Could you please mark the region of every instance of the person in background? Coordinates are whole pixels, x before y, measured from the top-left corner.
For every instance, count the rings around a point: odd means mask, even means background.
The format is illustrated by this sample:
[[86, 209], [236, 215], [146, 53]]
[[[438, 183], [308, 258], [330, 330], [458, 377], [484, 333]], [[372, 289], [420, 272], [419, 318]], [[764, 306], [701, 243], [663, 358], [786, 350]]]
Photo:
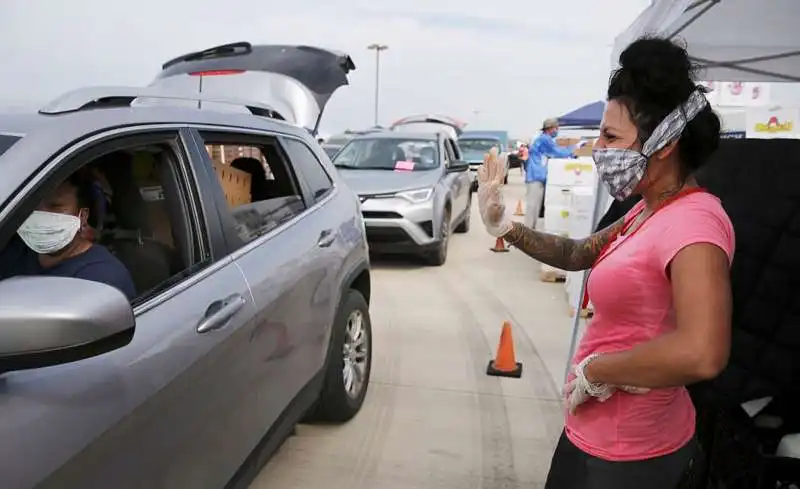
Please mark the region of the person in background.
[[520, 174], [524, 179], [525, 173], [525, 166], [527, 161], [529, 157], [529, 152], [527, 144], [521, 144], [517, 151], [518, 158], [520, 162]]
[[94, 192], [93, 181], [86, 172], [76, 172], [47, 195], [18, 229], [17, 234], [0, 253], [0, 280], [16, 276], [35, 275], [69, 277], [104, 283], [118, 289], [132, 301], [136, 295], [135, 287], [129, 272], [122, 263], [103, 246], [93, 243], [85, 233], [93, 203]]
[[547, 176], [547, 169], [544, 158], [566, 158], [574, 156], [577, 146], [562, 147], [558, 145], [555, 139], [558, 134], [558, 120], [553, 118], [544, 120], [541, 132], [532, 142], [528, 150], [528, 156], [524, 161], [524, 178], [526, 186], [526, 196], [525, 225], [534, 230], [542, 209]]
[[552, 458], [545, 489], [676, 489], [699, 455], [695, 433], [695, 408], [685, 386], [714, 378], [726, 367], [730, 353], [732, 301], [730, 271], [735, 248], [735, 236], [732, 224], [719, 199], [699, 186], [692, 174], [708, 161], [719, 144], [721, 123], [694, 77], [694, 69], [685, 48], [663, 38], [642, 38], [629, 45], [619, 56], [620, 68], [611, 75], [600, 135], [592, 151], [598, 174], [616, 201], [624, 202], [636, 195], [643, 197], [620, 220], [584, 239], [573, 239], [540, 232], [511, 220], [502, 199], [503, 165], [492, 153], [478, 172], [480, 214], [489, 233], [504, 240], [535, 259], [564, 271], [590, 270], [586, 289], [595, 311], [570, 362], [570, 373], [563, 391], [567, 410], [565, 427]]

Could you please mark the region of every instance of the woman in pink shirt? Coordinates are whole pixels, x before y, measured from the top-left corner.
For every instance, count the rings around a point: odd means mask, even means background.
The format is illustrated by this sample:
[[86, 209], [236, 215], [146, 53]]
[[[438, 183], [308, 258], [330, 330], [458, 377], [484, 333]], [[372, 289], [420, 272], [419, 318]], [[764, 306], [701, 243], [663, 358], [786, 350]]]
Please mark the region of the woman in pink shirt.
[[565, 428], [552, 459], [546, 489], [674, 489], [696, 456], [695, 411], [685, 385], [715, 377], [727, 363], [730, 344], [731, 298], [729, 272], [734, 249], [734, 231], [720, 200], [699, 188], [692, 175], [717, 148], [721, 123], [692, 77], [692, 67], [685, 49], [668, 40], [649, 37], [632, 43], [620, 56], [620, 68], [612, 74], [607, 93], [608, 102], [594, 154], [597, 170], [613, 197], [621, 201], [636, 193], [643, 198], [622, 220], [584, 239], [570, 239], [538, 232], [510, 220], [502, 200], [502, 165], [492, 153], [479, 172], [479, 205], [487, 230], [543, 263], [567, 270], [591, 269], [586, 287], [596, 310], [572, 361], [572, 373], [564, 390], [567, 409]]

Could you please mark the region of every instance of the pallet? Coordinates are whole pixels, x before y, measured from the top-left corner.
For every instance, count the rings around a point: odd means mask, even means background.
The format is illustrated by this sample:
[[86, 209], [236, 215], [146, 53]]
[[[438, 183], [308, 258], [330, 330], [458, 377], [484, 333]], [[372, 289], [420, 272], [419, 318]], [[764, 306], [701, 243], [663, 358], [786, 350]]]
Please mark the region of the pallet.
[[[583, 319], [587, 319], [593, 317], [594, 311], [593, 313], [593, 308], [589, 307], [590, 308], [585, 308], [581, 309], [580, 317]], [[569, 317], [574, 317], [575, 313], [575, 307], [569, 306], [568, 313], [569, 313]]]
[[540, 274], [540, 280], [544, 282], [557, 283], [562, 283], [566, 281], [566, 275], [564, 272], [557, 270], [542, 270]]

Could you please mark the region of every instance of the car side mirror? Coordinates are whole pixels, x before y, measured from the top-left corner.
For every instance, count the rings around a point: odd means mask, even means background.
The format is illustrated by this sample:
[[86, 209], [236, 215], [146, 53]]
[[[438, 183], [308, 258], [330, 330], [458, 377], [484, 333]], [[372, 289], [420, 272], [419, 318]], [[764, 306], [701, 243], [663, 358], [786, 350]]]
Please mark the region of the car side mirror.
[[132, 340], [135, 327], [135, 319], [132, 308], [126, 296], [116, 288], [102, 283], [73, 278], [59, 277], [30, 276], [12, 278], [0, 281], [0, 372], [37, 368], [67, 363], [99, 355], [125, 346]]
[[450, 173], [463, 172], [469, 170], [469, 163], [462, 161], [455, 160], [457, 161], [451, 161], [447, 168], [447, 172]]

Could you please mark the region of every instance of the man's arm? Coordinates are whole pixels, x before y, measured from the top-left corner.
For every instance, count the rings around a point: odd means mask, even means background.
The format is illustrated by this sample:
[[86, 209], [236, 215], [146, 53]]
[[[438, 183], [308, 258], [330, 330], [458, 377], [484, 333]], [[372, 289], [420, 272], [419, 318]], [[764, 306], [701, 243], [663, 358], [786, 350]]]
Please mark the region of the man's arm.
[[576, 146], [574, 145], [566, 147], [562, 147], [556, 144], [552, 138], [548, 137], [542, 141], [542, 149], [544, 154], [549, 157], [554, 158], [567, 158], [572, 156], [576, 150]]
[[136, 298], [137, 293], [131, 276], [127, 269], [121, 263], [107, 262], [95, 262], [81, 268], [73, 277], [77, 278], [102, 283], [118, 289], [131, 301]]
[[512, 223], [512, 229], [502, 238], [529, 256], [548, 265], [564, 270], [575, 271], [590, 268], [603, 248], [621, 229], [624, 221], [624, 217], [610, 226], [583, 239], [573, 239], [533, 230], [518, 222]]

